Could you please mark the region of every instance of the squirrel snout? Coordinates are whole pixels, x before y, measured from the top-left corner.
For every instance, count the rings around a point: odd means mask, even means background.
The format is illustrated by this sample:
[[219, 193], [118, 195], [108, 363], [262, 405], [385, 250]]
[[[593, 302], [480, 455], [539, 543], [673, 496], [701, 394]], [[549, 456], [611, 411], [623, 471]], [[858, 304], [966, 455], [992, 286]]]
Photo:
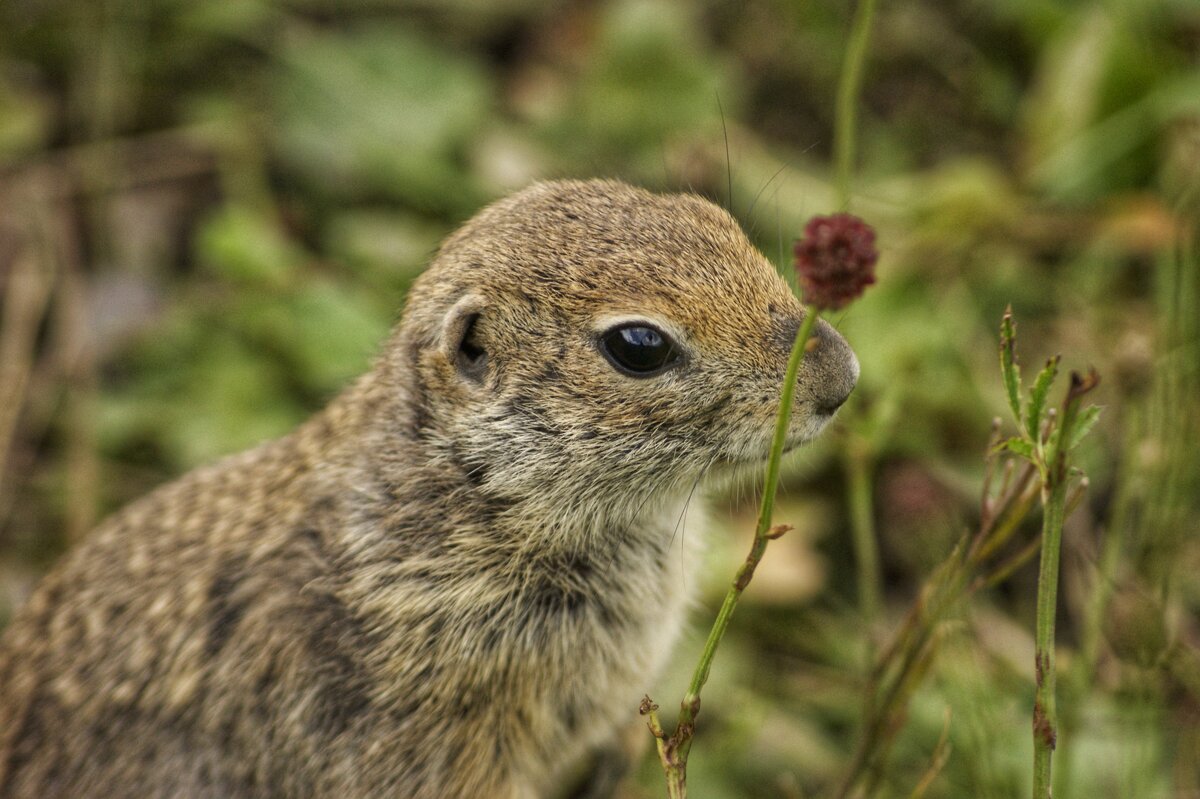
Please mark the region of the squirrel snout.
[[849, 344], [825, 320], [819, 320], [812, 333], [816, 343], [806, 355], [800, 379], [810, 381], [816, 414], [830, 417], [848, 398], [856, 385], [859, 374], [859, 364]]

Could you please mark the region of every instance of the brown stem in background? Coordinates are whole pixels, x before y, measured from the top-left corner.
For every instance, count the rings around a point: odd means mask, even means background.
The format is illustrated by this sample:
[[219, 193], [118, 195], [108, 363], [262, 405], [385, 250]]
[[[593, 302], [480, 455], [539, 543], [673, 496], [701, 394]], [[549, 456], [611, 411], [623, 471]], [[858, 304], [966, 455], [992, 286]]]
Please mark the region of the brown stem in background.
[[87, 311], [84, 281], [77, 265], [69, 261], [62, 277], [59, 294], [58, 333], [68, 360], [65, 370], [67, 390], [65, 415], [66, 429], [66, 467], [68, 490], [66, 529], [69, 542], [79, 540], [95, 523], [99, 505], [99, 477], [98, 442], [96, 422], [97, 368], [87, 326]]
[[25, 404], [29, 384], [36, 360], [36, 336], [47, 312], [54, 278], [53, 271], [40, 269], [36, 257], [29, 248], [22, 248], [12, 262], [6, 284], [0, 333], [0, 508], [7, 507], [9, 459], [16, 445], [17, 424]]

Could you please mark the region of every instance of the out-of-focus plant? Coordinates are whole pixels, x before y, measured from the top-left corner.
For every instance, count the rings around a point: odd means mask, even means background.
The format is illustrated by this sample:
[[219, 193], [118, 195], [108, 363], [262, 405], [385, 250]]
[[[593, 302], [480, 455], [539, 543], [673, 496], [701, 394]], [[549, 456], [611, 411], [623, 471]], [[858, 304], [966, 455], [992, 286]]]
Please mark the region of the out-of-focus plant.
[[[1088, 482], [1072, 465], [1070, 455], [1094, 425], [1101, 411], [1096, 405], [1081, 410], [1081, 399], [1099, 382], [1094, 370], [1082, 377], [1074, 373], [1060, 412], [1046, 404], [1058, 370], [1059, 356], [1050, 359], [1038, 375], [1024, 403], [1016, 354], [1016, 328], [1009, 308], [1001, 324], [1000, 361], [1007, 399], [1019, 432], [1011, 437], [1002, 436], [1000, 419], [995, 422], [986, 460], [978, 529], [961, 540], [947, 559], [932, 573], [889, 645], [881, 652], [868, 679], [862, 734], [835, 797], [847, 797], [861, 784], [863, 794], [870, 796], [881, 775], [881, 766], [903, 722], [907, 703], [929, 670], [940, 642], [942, 624], [951, 608], [981, 589], [1000, 583], [1041, 550], [1037, 608], [1035, 722], [1035, 797], [1049, 796], [1050, 756], [1056, 743], [1057, 720], [1055, 700], [1054, 620], [1057, 604], [1059, 554], [1064, 519], [1081, 501]], [[1041, 497], [1043, 533], [1006, 558], [996, 558]], [[998, 490], [993, 490], [997, 473], [1001, 476]]]
[[1016, 334], [1010, 311], [1005, 315], [1001, 330], [1001, 363], [1008, 402], [1019, 427], [1019, 435], [1007, 439], [999, 445], [1035, 466], [1038, 474], [1043, 517], [1038, 585], [1035, 660], [1036, 691], [1033, 715], [1034, 753], [1034, 799], [1049, 799], [1051, 792], [1051, 762], [1058, 735], [1056, 692], [1055, 628], [1062, 532], [1073, 474], [1071, 454], [1099, 417], [1100, 409], [1097, 405], [1081, 409], [1082, 398], [1098, 384], [1099, 378], [1093, 369], [1085, 377], [1073, 372], [1060, 415], [1046, 406], [1047, 396], [1057, 374], [1059, 356], [1051, 358], [1036, 378], [1028, 400], [1022, 408], [1020, 393], [1021, 380], [1015, 353]]

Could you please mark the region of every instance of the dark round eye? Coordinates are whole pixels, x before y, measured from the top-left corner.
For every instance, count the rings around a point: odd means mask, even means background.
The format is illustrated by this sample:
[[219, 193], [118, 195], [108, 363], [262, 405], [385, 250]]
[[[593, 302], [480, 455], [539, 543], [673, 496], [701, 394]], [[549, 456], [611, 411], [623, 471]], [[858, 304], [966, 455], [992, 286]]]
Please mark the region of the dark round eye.
[[657, 374], [679, 361], [680, 354], [673, 341], [665, 334], [653, 327], [639, 324], [626, 324], [607, 331], [601, 335], [601, 349], [610, 361], [619, 371], [634, 377], [649, 377]]

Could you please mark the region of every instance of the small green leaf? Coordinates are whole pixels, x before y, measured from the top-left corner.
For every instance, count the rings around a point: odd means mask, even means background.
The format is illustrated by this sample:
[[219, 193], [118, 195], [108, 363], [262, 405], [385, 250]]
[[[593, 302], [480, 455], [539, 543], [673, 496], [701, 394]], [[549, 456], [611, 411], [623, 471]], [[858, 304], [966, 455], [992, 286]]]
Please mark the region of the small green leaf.
[[1010, 305], [1006, 310], [1002, 320], [1000, 333], [1001, 337], [1000, 356], [1002, 373], [1009, 405], [1017, 423], [1021, 424], [1020, 401], [1020, 392], [1021, 382], [1015, 350], [1015, 324], [1012, 317], [1012, 310]]
[[1079, 416], [1075, 422], [1069, 434], [1068, 451], [1075, 449], [1083, 439], [1089, 433], [1096, 423], [1099, 417], [1101, 410], [1100, 406], [1092, 405], [1085, 409]]
[[1030, 398], [1026, 408], [1025, 426], [1030, 438], [1034, 441], [1038, 441], [1045, 405], [1047, 394], [1056, 376], [1060, 357], [1056, 355], [1048, 360], [1045, 366], [1038, 375], [1030, 394]]
[[1026, 439], [1017, 437], [1013, 437], [1006, 440], [997, 445], [993, 451], [997, 452], [1006, 450], [1030, 461], [1034, 461], [1034, 447], [1032, 442]]

